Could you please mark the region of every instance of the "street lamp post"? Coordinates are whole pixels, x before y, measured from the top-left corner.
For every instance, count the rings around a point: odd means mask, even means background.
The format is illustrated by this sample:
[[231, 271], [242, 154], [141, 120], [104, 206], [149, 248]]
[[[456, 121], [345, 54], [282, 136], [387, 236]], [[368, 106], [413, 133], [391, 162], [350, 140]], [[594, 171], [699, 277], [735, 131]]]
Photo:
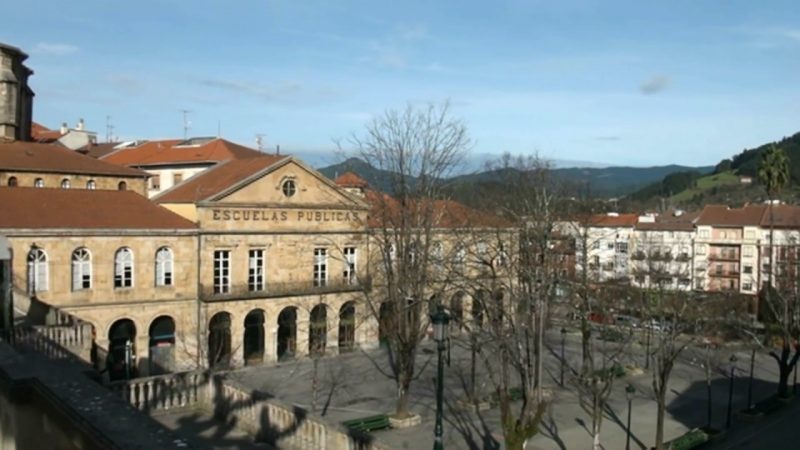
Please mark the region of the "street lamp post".
[[632, 384], [628, 384], [625, 389], [626, 397], [628, 401], [628, 406], [627, 429], [626, 446], [626, 450], [630, 450], [631, 428], [632, 399], [635, 392], [635, 388]]
[[433, 450], [443, 450], [443, 429], [442, 425], [443, 417], [443, 369], [443, 353], [445, 349], [445, 343], [448, 338], [448, 325], [450, 318], [441, 305], [439, 305], [436, 311], [429, 316], [433, 325], [434, 339], [437, 344], [438, 362], [437, 385], [436, 398], [437, 402], [436, 407], [436, 420], [434, 432], [435, 436]]
[[560, 332], [561, 332], [561, 357], [560, 384], [563, 388], [564, 384], [565, 360], [565, 338], [567, 331], [563, 326]]
[[732, 399], [734, 384], [735, 371], [737, 358], [733, 353], [728, 361], [731, 363], [730, 375], [729, 394], [726, 425], [726, 429], [730, 428], [731, 424], [732, 412]]
[[748, 389], [748, 393], [747, 408], [749, 409], [753, 408], [752, 398], [752, 394], [754, 377], [754, 366], [756, 350], [754, 347], [751, 351], [750, 370]]

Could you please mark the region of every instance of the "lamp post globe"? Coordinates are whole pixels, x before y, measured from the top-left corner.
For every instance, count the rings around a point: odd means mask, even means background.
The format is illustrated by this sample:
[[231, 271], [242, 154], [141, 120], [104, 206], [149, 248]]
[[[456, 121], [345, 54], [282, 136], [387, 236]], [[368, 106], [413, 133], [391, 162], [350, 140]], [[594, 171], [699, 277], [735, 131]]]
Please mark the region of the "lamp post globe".
[[449, 324], [450, 317], [444, 310], [442, 306], [438, 305], [435, 312], [430, 314], [430, 319], [433, 326], [433, 337], [437, 345], [438, 360], [436, 401], [437, 399], [436, 412], [436, 420], [434, 432], [434, 450], [443, 450], [443, 429], [442, 425], [443, 419], [443, 352], [445, 349], [445, 344], [448, 340]]

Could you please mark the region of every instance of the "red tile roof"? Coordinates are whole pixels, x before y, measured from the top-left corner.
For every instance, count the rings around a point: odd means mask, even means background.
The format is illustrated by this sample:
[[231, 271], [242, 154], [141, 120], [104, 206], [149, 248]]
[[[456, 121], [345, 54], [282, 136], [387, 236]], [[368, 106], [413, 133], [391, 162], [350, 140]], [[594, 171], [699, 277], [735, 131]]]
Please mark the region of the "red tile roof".
[[127, 177], [146, 177], [148, 173], [135, 169], [116, 165], [103, 162], [57, 145], [16, 141], [9, 143], [0, 143], [0, 170], [12, 170], [33, 172], [105, 175]]
[[0, 229], [110, 229], [151, 230], [193, 229], [197, 226], [190, 221], [164, 208], [157, 205], [132, 191], [71, 189], [50, 189], [19, 187], [0, 187], [0, 204], [4, 210], [0, 217]]
[[781, 205], [773, 205], [771, 213], [768, 205], [766, 208], [761, 221], [761, 226], [766, 228], [770, 227], [770, 221], [777, 228], [800, 228], [800, 206], [780, 204]]
[[611, 213], [607, 214], [596, 214], [590, 217], [588, 224], [594, 227], [632, 227], [636, 225], [639, 216], [636, 214], [620, 214]]
[[134, 147], [121, 149], [100, 158], [110, 163], [126, 166], [139, 167], [183, 163], [215, 163], [232, 159], [259, 157], [265, 155], [259, 151], [217, 138], [198, 145], [184, 145], [185, 140], [169, 140], [149, 141]]
[[283, 155], [262, 155], [258, 157], [242, 159], [233, 159], [219, 164], [156, 196], [153, 200], [159, 203], [193, 203], [211, 198], [272, 165], [290, 157]]
[[[438, 228], [503, 228], [510, 227], [511, 223], [507, 220], [492, 214], [472, 209], [460, 203], [450, 200], [427, 200], [427, 205], [416, 199], [409, 208], [420, 208], [429, 207], [435, 216], [433, 227]], [[365, 194], [365, 199], [371, 208], [368, 225], [372, 228], [392, 227], [392, 224], [398, 222], [400, 218], [401, 205], [399, 201], [388, 194], [368, 189]]]
[[766, 205], [747, 205], [742, 208], [732, 208], [722, 205], [706, 205], [702, 211], [697, 221], [697, 225], [707, 225], [725, 227], [759, 226], [767, 207]]
[[690, 231], [694, 230], [695, 222], [700, 215], [700, 211], [685, 212], [670, 211], [655, 216], [655, 222], [645, 222], [640, 220], [634, 227], [639, 230], [654, 230], [677, 231]]
[[334, 181], [337, 185], [344, 187], [351, 187], [364, 188], [368, 186], [368, 183], [356, 174], [352, 172], [348, 171], [337, 177]]
[[44, 126], [36, 122], [32, 122], [31, 127], [31, 139], [36, 142], [43, 142], [47, 143], [56, 141], [62, 136], [60, 130], [51, 130]]

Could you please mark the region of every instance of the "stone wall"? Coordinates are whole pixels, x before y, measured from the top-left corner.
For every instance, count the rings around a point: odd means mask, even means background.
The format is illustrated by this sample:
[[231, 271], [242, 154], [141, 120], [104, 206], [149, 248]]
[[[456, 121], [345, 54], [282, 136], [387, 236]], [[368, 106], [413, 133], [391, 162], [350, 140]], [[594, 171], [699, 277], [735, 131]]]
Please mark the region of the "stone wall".
[[92, 179], [95, 183], [95, 189], [100, 190], [118, 190], [120, 182], [126, 182], [126, 189], [143, 196], [147, 196], [147, 180], [143, 177], [133, 177], [111, 176], [94, 174], [90, 175], [47, 173], [37, 172], [3, 171], [0, 175], [0, 186], [8, 186], [10, 177], [16, 178], [17, 186], [24, 187], [34, 187], [34, 183], [37, 178], [41, 178], [44, 183], [44, 188], [61, 188], [61, 184], [64, 179], [69, 180], [71, 189], [87, 189], [87, 183]]

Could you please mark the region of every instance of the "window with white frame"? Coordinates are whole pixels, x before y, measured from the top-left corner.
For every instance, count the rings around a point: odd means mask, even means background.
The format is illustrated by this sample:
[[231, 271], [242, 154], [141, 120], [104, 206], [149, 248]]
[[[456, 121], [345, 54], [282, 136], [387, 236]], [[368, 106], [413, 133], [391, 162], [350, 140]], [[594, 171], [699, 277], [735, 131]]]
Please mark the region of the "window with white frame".
[[128, 288], [133, 286], [133, 275], [134, 259], [132, 250], [126, 247], [118, 250], [115, 255], [114, 266], [114, 288]]
[[230, 250], [214, 250], [213, 269], [214, 294], [225, 294], [230, 292], [231, 283], [230, 264]]
[[752, 257], [754, 252], [753, 247], [754, 246], [743, 246], [742, 249], [742, 253], [744, 257]]
[[264, 249], [249, 249], [248, 268], [248, 287], [249, 291], [263, 291], [265, 286], [264, 279], [264, 268], [265, 264], [264, 259]]
[[356, 270], [357, 256], [356, 247], [346, 247], [343, 249], [344, 259], [344, 266], [343, 275], [344, 283], [348, 285], [353, 285], [357, 284], [357, 274]]
[[91, 254], [87, 249], [82, 247], [73, 251], [71, 260], [72, 270], [72, 287], [73, 291], [91, 289], [92, 285]]
[[313, 280], [313, 287], [320, 287], [327, 285], [328, 272], [327, 269], [327, 248], [315, 248], [314, 251]]
[[752, 283], [750, 282], [743, 282], [742, 286], [742, 290], [747, 291], [752, 291]]
[[28, 254], [27, 262], [28, 266], [28, 288], [29, 294], [34, 295], [38, 292], [48, 291], [48, 262], [46, 253], [41, 249], [37, 247], [33, 247]]
[[156, 251], [155, 266], [155, 282], [156, 286], [173, 286], [173, 270], [174, 266], [172, 249], [166, 247], [161, 247]]
[[710, 236], [710, 231], [707, 229], [701, 229], [698, 234], [700, 239], [708, 239]]
[[696, 246], [696, 253], [699, 255], [705, 255], [706, 253], [706, 246], [701, 244]]

